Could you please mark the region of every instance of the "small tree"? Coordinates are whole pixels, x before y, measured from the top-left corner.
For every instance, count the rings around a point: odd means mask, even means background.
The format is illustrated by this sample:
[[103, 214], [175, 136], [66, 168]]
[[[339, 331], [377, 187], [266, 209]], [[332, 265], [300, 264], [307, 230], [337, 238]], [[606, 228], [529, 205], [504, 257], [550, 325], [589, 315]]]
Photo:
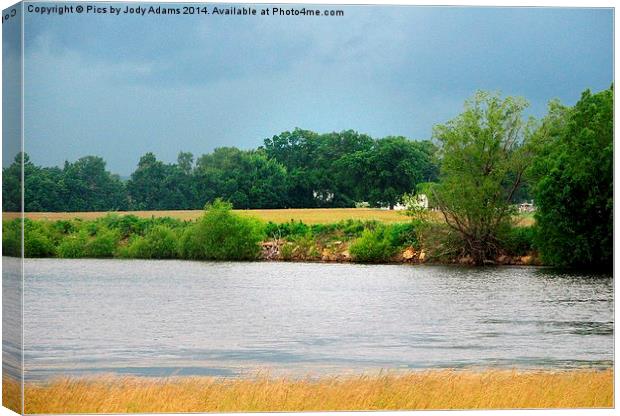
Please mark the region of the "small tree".
[[522, 183], [524, 171], [529, 166], [532, 155], [527, 143], [530, 136], [531, 122], [524, 121], [522, 114], [528, 104], [524, 99], [509, 97], [503, 99], [498, 95], [478, 91], [472, 99], [466, 102], [464, 112], [449, 122], [435, 127], [433, 136], [439, 146], [440, 182], [432, 188], [432, 198], [442, 213], [448, 227], [459, 234], [463, 242], [463, 254], [471, 256], [475, 264], [481, 265], [488, 259], [494, 259], [499, 251], [498, 236], [504, 228], [510, 225], [515, 210], [511, 203], [513, 196]]

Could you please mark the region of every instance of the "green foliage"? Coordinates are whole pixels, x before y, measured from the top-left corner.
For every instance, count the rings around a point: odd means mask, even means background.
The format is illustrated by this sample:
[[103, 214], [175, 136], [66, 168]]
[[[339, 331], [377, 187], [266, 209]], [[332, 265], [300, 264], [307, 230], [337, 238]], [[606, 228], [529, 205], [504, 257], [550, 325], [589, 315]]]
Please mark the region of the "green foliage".
[[3, 256], [22, 257], [22, 229], [21, 225], [22, 221], [21, 218], [9, 221], [3, 221], [2, 240], [2, 252]]
[[432, 160], [437, 147], [427, 141], [412, 141], [402, 137], [388, 137], [375, 141], [366, 152], [359, 152], [346, 156], [341, 163], [343, 169], [351, 175], [351, 186], [355, 186], [359, 193], [355, 196], [356, 200], [368, 200], [372, 206], [382, 206], [391, 207], [402, 201], [400, 196], [415, 189], [418, 183], [437, 179], [437, 167]]
[[442, 212], [447, 225], [461, 235], [463, 253], [472, 257], [476, 264], [483, 264], [486, 259], [493, 260], [500, 250], [498, 238], [500, 230], [510, 226], [514, 210], [512, 202], [515, 191], [520, 187], [524, 172], [531, 162], [532, 154], [529, 142], [533, 123], [523, 121], [522, 114], [527, 105], [525, 99], [509, 97], [503, 100], [499, 95], [478, 92], [473, 99], [467, 102], [463, 113], [448, 123], [434, 127], [434, 136], [440, 148], [440, 183], [431, 188], [433, 200]]
[[21, 211], [22, 170], [24, 177], [26, 211], [89, 211], [199, 209], [218, 198], [228, 200], [237, 209], [260, 209], [302, 207], [353, 207], [356, 201], [366, 201], [374, 206], [395, 204], [403, 193], [415, 189], [416, 183], [435, 180], [437, 176], [437, 167], [433, 159], [436, 148], [430, 141], [415, 141], [400, 137], [374, 138], [351, 130], [321, 134], [306, 130], [296, 129], [265, 140], [264, 146], [254, 150], [242, 150], [232, 147], [217, 148], [212, 152], [198, 157], [195, 162], [192, 153], [180, 152], [176, 163], [163, 163], [152, 153], [147, 153], [141, 157], [129, 180], [125, 181], [107, 171], [105, 161], [99, 157], [87, 156], [65, 164], [63, 168], [35, 166], [26, 154], [18, 153], [13, 164], [3, 170], [3, 200], [6, 211]]
[[397, 248], [410, 246], [415, 247], [419, 247], [418, 236], [418, 230], [419, 222], [415, 221], [392, 224], [386, 227], [386, 233], [389, 238], [390, 243], [393, 247]]
[[286, 195], [286, 169], [275, 160], [268, 157], [262, 150], [250, 151], [243, 151], [230, 147], [215, 149], [213, 153], [201, 156], [197, 161], [196, 176], [198, 193], [208, 201], [213, 201], [217, 198], [222, 198], [230, 201], [236, 209], [259, 208], [278, 208], [287, 206]]
[[529, 254], [535, 250], [535, 240], [537, 231], [535, 226], [523, 227], [516, 226], [514, 227], [510, 227], [499, 235], [502, 249], [506, 252], [507, 255], [514, 256], [524, 256]]
[[420, 246], [424, 248], [428, 260], [440, 262], [452, 262], [467, 254], [464, 249], [466, 243], [463, 239], [462, 235], [444, 223], [438, 222], [427, 222], [418, 227], [418, 238], [420, 242]]
[[232, 205], [217, 199], [213, 204], [207, 206], [206, 213], [200, 221], [185, 231], [181, 239], [181, 244], [180, 252], [184, 258], [212, 260], [252, 260], [257, 258], [260, 252], [259, 242], [263, 239], [263, 224], [258, 220], [238, 215], [231, 211]]
[[140, 236], [135, 236], [130, 242], [126, 249], [121, 252], [121, 256], [133, 258], [154, 259], [172, 259], [177, 257], [178, 253], [178, 238], [172, 230], [162, 225], [158, 225], [148, 231], [144, 237]]
[[376, 263], [389, 261], [393, 257], [396, 252], [396, 248], [393, 244], [392, 240], [393, 236], [388, 231], [385, 227], [378, 227], [373, 230], [367, 229], [362, 233], [361, 237], [353, 242], [349, 248], [350, 253], [354, 261], [365, 263]]
[[286, 242], [285, 244], [280, 247], [280, 258], [285, 261], [289, 261], [293, 259], [294, 254], [295, 246], [292, 242]]
[[87, 242], [88, 236], [86, 232], [80, 232], [78, 233], [72, 234], [67, 237], [61, 242], [57, 248], [57, 253], [59, 257], [64, 258], [79, 258], [86, 257], [85, 252], [85, 246]]
[[24, 257], [47, 257], [55, 255], [55, 246], [49, 237], [45, 234], [43, 230], [37, 227], [30, 227], [26, 226], [24, 232]]
[[276, 223], [269, 221], [265, 226], [265, 231], [266, 235], [270, 238], [275, 239], [283, 238], [291, 236], [301, 236], [306, 234], [311, 231], [310, 227], [301, 221], [290, 220], [290, 222], [282, 223]]
[[553, 265], [575, 267], [591, 267], [611, 270], [613, 262], [613, 87], [594, 95], [588, 90], [583, 93], [581, 98], [574, 108], [565, 108], [553, 102], [549, 114], [537, 135], [541, 147], [530, 173], [536, 182], [534, 192], [538, 209], [535, 216], [540, 231], [537, 242], [543, 262]]
[[[285, 260], [294, 257], [295, 259], [308, 261], [319, 260], [321, 256], [318, 247], [318, 243], [311, 233], [308, 233], [303, 235], [295, 237], [290, 241], [291, 245], [285, 244], [283, 247], [284, 252], [280, 254]], [[288, 251], [290, 247], [291, 254], [289, 257]]]
[[84, 248], [84, 256], [91, 258], [100, 258], [113, 257], [120, 239], [118, 232], [111, 230], [105, 229], [88, 239]]
[[86, 224], [76, 233], [71, 234], [62, 239], [57, 248], [57, 256], [64, 258], [106, 258], [113, 257], [118, 247], [120, 236], [116, 230], [112, 230], [105, 228], [95, 228], [94, 233], [92, 230], [92, 224]]

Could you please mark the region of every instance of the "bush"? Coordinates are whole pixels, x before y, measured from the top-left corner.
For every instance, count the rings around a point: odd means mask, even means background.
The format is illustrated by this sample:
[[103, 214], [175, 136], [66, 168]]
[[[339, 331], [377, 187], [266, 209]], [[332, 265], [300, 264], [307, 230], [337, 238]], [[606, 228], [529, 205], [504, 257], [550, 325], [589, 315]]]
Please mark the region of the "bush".
[[78, 258], [85, 257], [85, 247], [88, 237], [85, 231], [78, 233], [72, 234], [63, 239], [57, 248], [57, 253], [59, 257], [64, 258]]
[[205, 214], [201, 220], [186, 230], [181, 238], [180, 251], [184, 258], [212, 260], [253, 260], [257, 258], [260, 252], [259, 242], [263, 239], [263, 224], [256, 219], [239, 216], [231, 211], [232, 205], [217, 199], [213, 204], [208, 206]]
[[349, 249], [351, 255], [354, 261], [366, 263], [373, 263], [389, 261], [396, 252], [396, 247], [392, 245], [389, 233], [387, 233], [385, 227], [378, 227], [373, 230], [368, 229], [364, 230], [361, 237], [353, 242]]
[[447, 262], [452, 262], [468, 254], [463, 248], [466, 243], [463, 239], [460, 233], [456, 232], [445, 223], [429, 222], [425, 222], [418, 227], [418, 238], [427, 255], [427, 260]]
[[268, 237], [273, 239], [276, 238], [280, 238], [297, 236], [301, 236], [307, 234], [310, 230], [309, 226], [300, 221], [291, 220], [290, 222], [282, 223], [279, 224], [271, 222], [271, 221], [266, 224], [265, 228], [265, 232]]
[[103, 258], [112, 257], [116, 251], [120, 239], [118, 231], [100, 228], [91, 237], [92, 228], [89, 226], [84, 228], [77, 233], [72, 234], [64, 238], [58, 246], [57, 251], [58, 256], [64, 258]]
[[92, 238], [88, 239], [84, 248], [84, 256], [91, 258], [100, 258], [113, 257], [120, 239], [119, 233], [114, 230], [103, 229], [97, 232]]
[[22, 257], [22, 246], [21, 223], [21, 219], [18, 219], [10, 221], [3, 221], [2, 248], [2, 252], [3, 256]]
[[410, 221], [410, 222], [394, 224], [387, 226], [387, 233], [389, 237], [391, 243], [394, 247], [398, 248], [407, 246], [418, 247], [418, 239], [417, 232], [418, 224], [414, 221]]
[[536, 236], [536, 229], [533, 227], [512, 227], [504, 232], [500, 239], [502, 247], [506, 252], [506, 254], [516, 256], [524, 256], [531, 252], [535, 249], [534, 241]]
[[126, 238], [137, 234], [142, 235], [146, 226], [146, 220], [143, 220], [134, 215], [127, 215], [109, 214], [97, 221], [106, 228], [113, 230], [117, 230], [121, 238]]
[[24, 256], [32, 258], [53, 256], [55, 253], [55, 249], [54, 244], [51, 240], [41, 229], [33, 227], [25, 227], [24, 234]]
[[287, 242], [281, 246], [280, 249], [280, 258], [285, 261], [289, 261], [293, 259], [295, 246], [292, 242]]
[[[293, 239], [289, 248], [284, 249], [283, 257], [288, 257], [287, 260], [294, 258], [301, 260], [318, 260], [320, 257], [320, 253], [318, 249], [318, 244], [311, 232], [302, 236]], [[290, 255], [286, 252], [290, 249]], [[286, 245], [282, 247], [288, 246]]]
[[162, 225], [158, 225], [148, 231], [144, 237], [138, 236], [132, 239], [122, 255], [131, 258], [156, 259], [169, 259], [177, 257], [178, 245], [178, 241], [177, 237], [172, 230]]

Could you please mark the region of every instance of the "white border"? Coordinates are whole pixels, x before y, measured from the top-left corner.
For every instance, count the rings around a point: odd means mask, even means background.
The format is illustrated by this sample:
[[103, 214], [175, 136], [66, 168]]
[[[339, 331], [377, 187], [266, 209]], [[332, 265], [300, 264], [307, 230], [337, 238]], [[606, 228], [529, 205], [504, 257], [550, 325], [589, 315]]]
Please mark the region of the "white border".
[[[366, 0], [313, 0], [309, 1], [297, 0], [288, 0], [264, 1], [248, 0], [240, 1], [212, 0], [207, 3], [266, 3], [273, 4], [277, 3], [292, 4], [373, 5], [407, 5], [430, 6], [462, 6], [517, 7], [598, 7], [615, 8], [615, 2], [608, 0], [573, 1], [561, 0], [522, 0], [518, 2], [510, 1], [501, 2], [490, 0], [450, 0], [446, 1], [430, 0], [421, 1], [403, 0], [376, 1]], [[478, 415], [490, 416], [509, 415], [548, 415], [552, 416], [595, 415], [619, 414], [615, 407], [613, 410], [606, 409], [546, 410], [499, 410], [477, 411], [411, 411], [391, 412], [308, 412], [303, 414], [310, 416], [319, 416], [327, 414], [333, 414], [341, 416], [356, 416], [362, 413], [366, 413], [374, 415], [393, 415], [414, 416], [421, 415], [448, 416], [461, 415], [465, 416]], [[618, 125], [614, 123], [614, 179], [619, 178], [620, 164], [616, 163], [616, 141]], [[617, 80], [617, 61], [616, 46], [618, 42], [618, 34], [615, 30], [615, 9], [614, 12], [614, 80]], [[16, 4], [13, 0], [0, 0], [0, 11]], [[614, 258], [617, 260], [620, 248], [617, 242], [617, 235], [614, 234]], [[14, 415], [15, 413], [0, 406], [0, 416]], [[614, 230], [618, 229], [618, 209], [615, 205], [614, 214]], [[299, 413], [261, 413], [267, 415], [295, 415]], [[166, 0], [171, 3], [192, 3], [186, 0]], [[614, 322], [618, 322], [618, 316], [614, 301]], [[618, 186], [617, 180], [614, 184], [614, 202]], [[22, 109], [22, 149], [24, 145], [23, 138], [23, 106]], [[618, 371], [614, 376], [616, 387], [619, 380]], [[158, 3], [154, 1], [137, 0], [142, 3]], [[614, 293], [617, 294], [617, 283], [614, 279]], [[614, 102], [614, 120], [618, 103]], [[253, 413], [237, 413], [237, 415], [256, 415]], [[23, 45], [23, 12], [22, 14], [22, 49]], [[617, 262], [614, 266], [614, 276], [617, 276], [616, 271]], [[613, 338], [616, 342], [618, 335], [616, 331]], [[2, 67], [2, 57], [0, 53], [0, 67]], [[2, 86], [0, 82], [0, 98], [2, 91]], [[0, 132], [3, 125], [0, 119]], [[3, 151], [0, 146], [0, 159]], [[22, 63], [22, 81], [23, 79], [23, 61]], [[0, 308], [0, 323], [2, 313]], [[22, 83], [22, 97], [24, 92]]]

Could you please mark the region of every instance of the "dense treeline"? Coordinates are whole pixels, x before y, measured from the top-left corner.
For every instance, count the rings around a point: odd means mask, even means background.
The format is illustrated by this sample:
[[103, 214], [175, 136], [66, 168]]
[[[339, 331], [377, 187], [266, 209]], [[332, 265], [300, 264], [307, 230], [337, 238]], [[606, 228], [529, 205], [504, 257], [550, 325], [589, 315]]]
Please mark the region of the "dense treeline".
[[[263, 146], [254, 150], [242, 150], [232, 147], [217, 148], [211, 153], [195, 158], [191, 153], [180, 152], [176, 163], [168, 164], [158, 160], [154, 154], [148, 153], [141, 157], [136, 169], [127, 182], [107, 171], [105, 161], [99, 157], [87, 156], [72, 163], [66, 162], [63, 168], [36, 166], [24, 155], [25, 211], [95, 211], [201, 209], [208, 203], [220, 198], [229, 201], [236, 209], [303, 208], [326, 207], [353, 207], [356, 201], [366, 201], [372, 206], [392, 206], [398, 202], [404, 193], [413, 191], [418, 183], [432, 181], [437, 178], [438, 170], [433, 158], [435, 147], [430, 141], [414, 141], [401, 137], [389, 137], [378, 139], [352, 131], [337, 133], [319, 134], [306, 130], [297, 129], [266, 139]], [[20, 154], [12, 165], [3, 170], [3, 202], [5, 211], [19, 211], [20, 191]]]

